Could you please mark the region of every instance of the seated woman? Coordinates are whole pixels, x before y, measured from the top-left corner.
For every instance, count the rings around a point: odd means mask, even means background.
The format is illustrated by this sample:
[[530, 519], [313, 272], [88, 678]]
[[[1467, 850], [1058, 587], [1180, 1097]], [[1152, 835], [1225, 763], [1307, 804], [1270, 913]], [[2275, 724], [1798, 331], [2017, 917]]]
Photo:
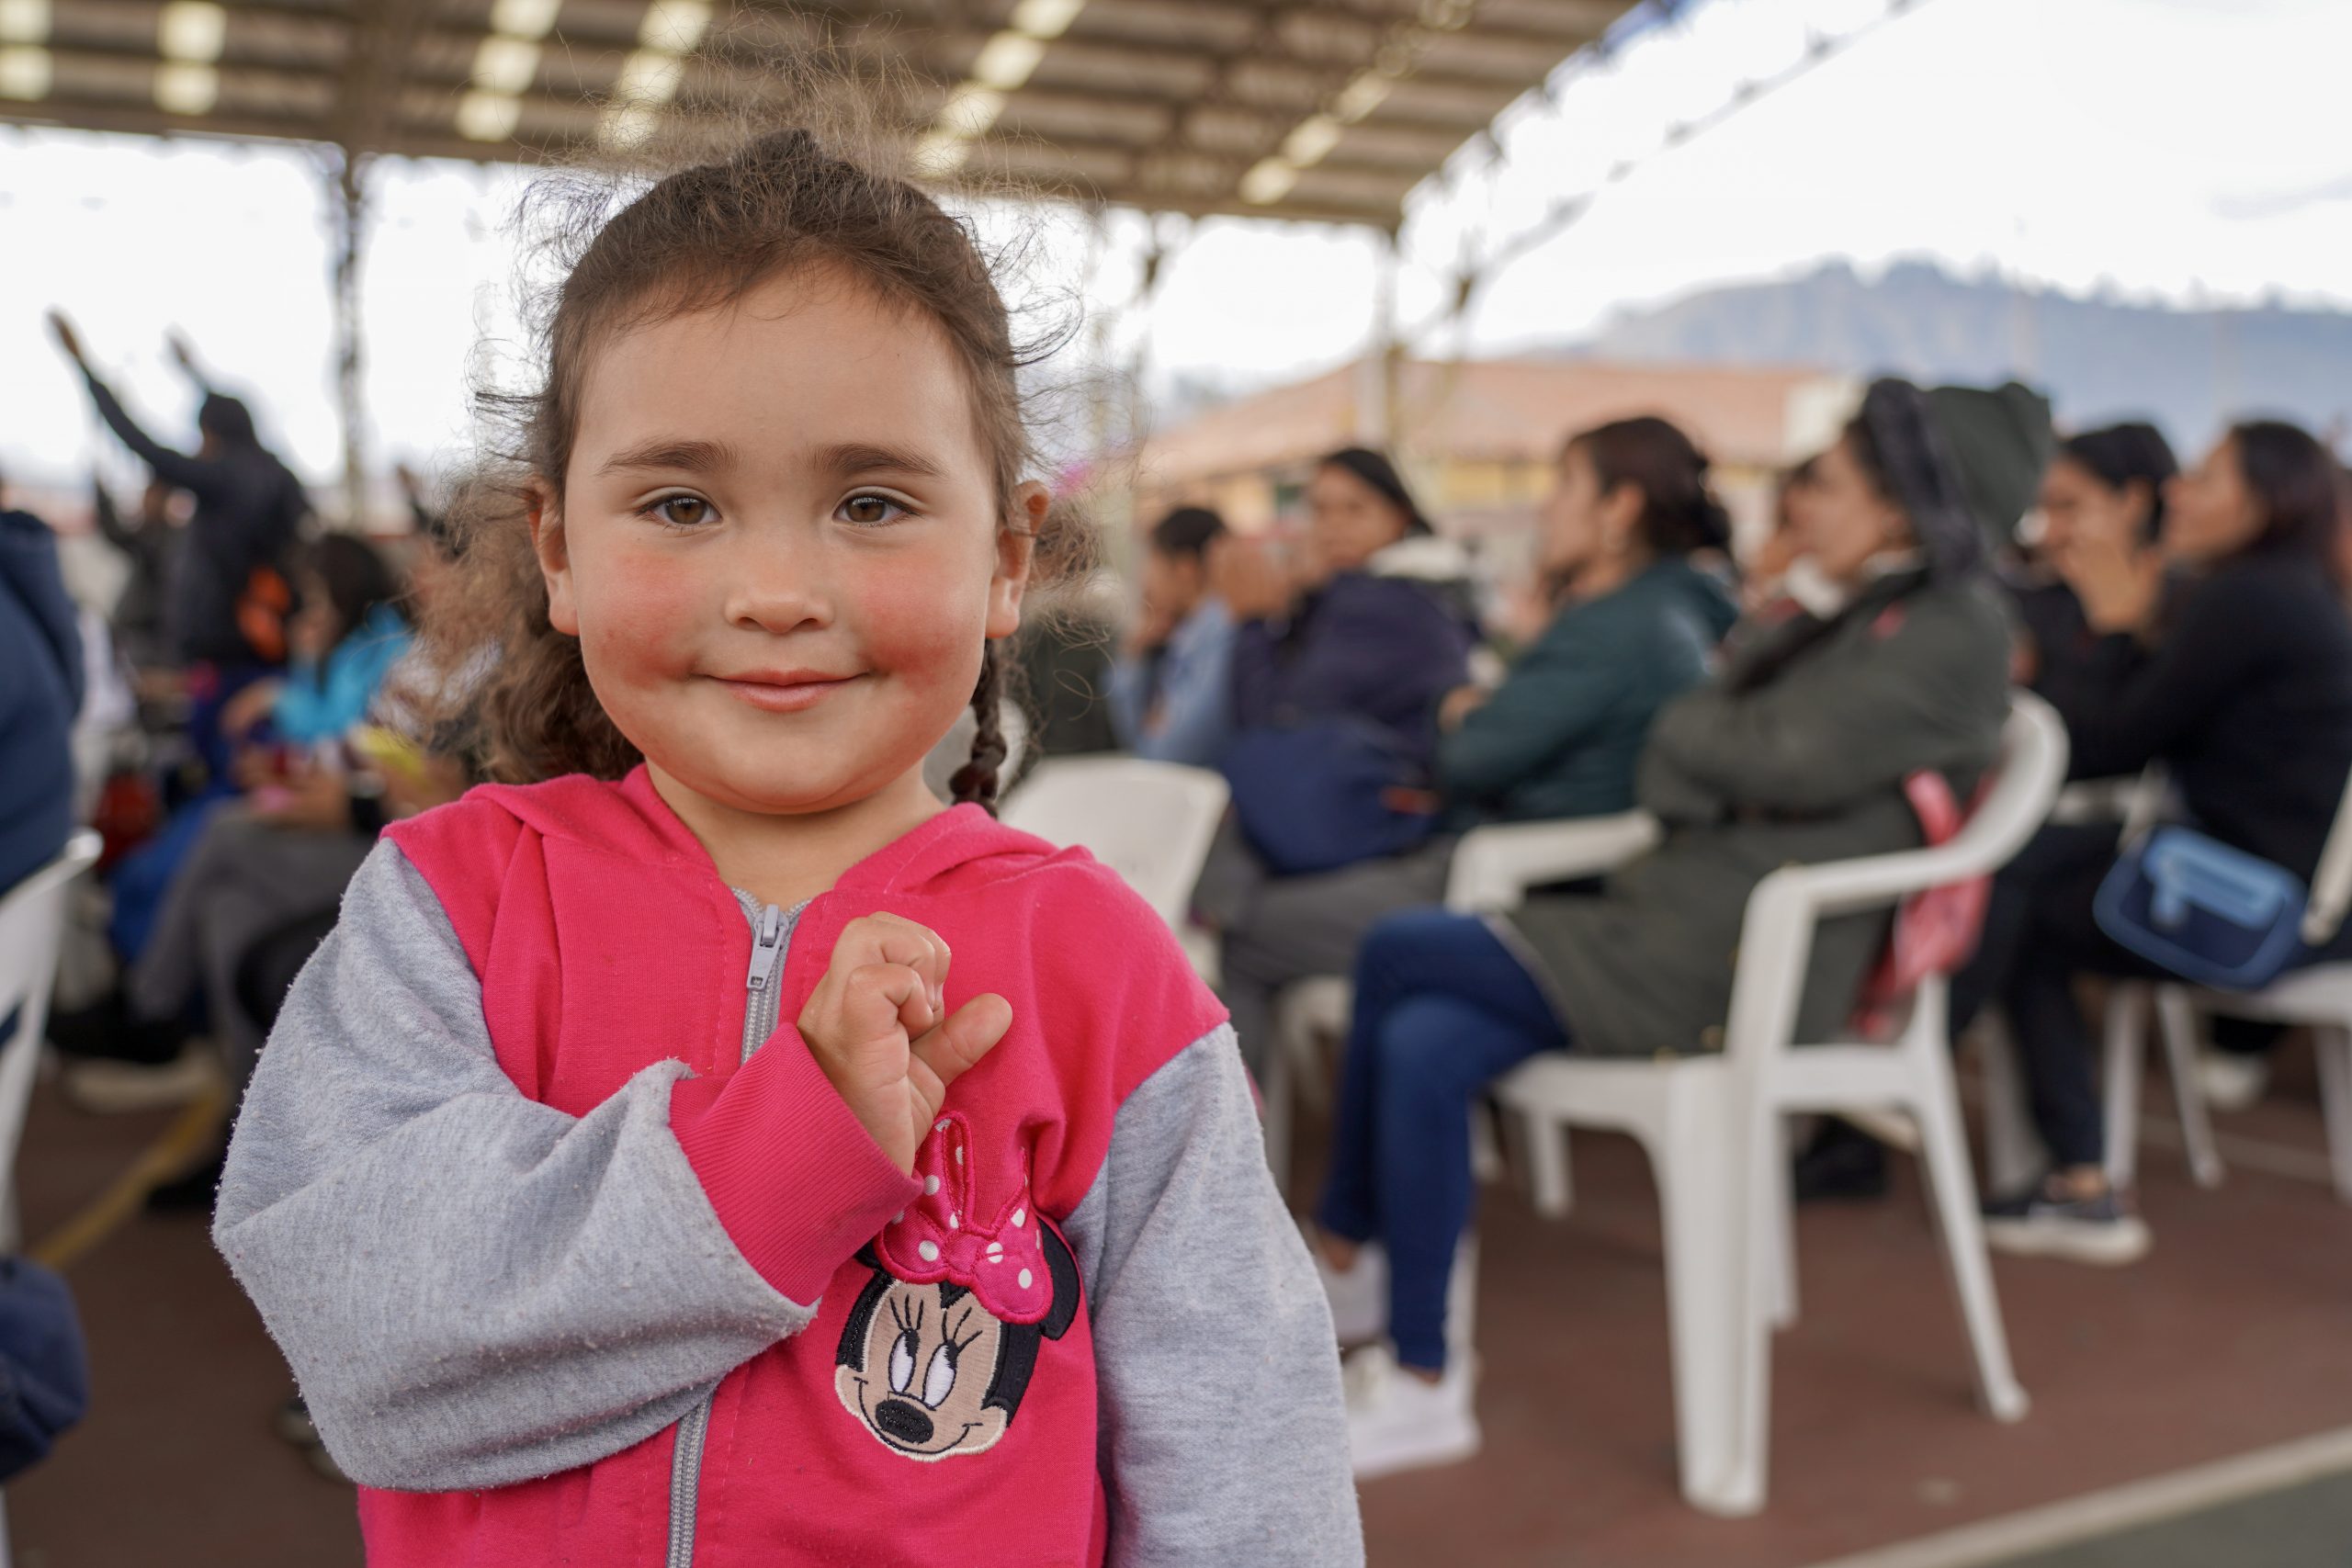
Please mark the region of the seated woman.
[[1347, 448], [1322, 458], [1306, 490], [1309, 526], [1303, 558], [1286, 564], [1260, 540], [1232, 539], [1214, 553], [1212, 584], [1237, 626], [1232, 654], [1234, 724], [1239, 729], [1328, 716], [1356, 716], [1382, 726], [1419, 757], [1433, 750], [1438, 703], [1467, 679], [1466, 659], [1477, 637], [1465, 557], [1459, 547], [1437, 536], [1386, 457], [1363, 448]]
[[[2044, 693], [2069, 725], [2076, 776], [2126, 775], [2162, 760], [2198, 829], [2310, 880], [2352, 769], [2352, 621], [2333, 574], [2340, 507], [2335, 462], [2321, 443], [2291, 425], [2258, 421], [2236, 425], [2199, 467], [2168, 487], [2161, 542], [2152, 549], [2124, 536], [2080, 535], [2054, 553], [2054, 565], [2076, 595], [2097, 643], [2090, 655], [2044, 681]], [[2005, 1249], [2111, 1264], [2133, 1261], [2149, 1246], [2146, 1228], [2106, 1182], [2102, 1121], [2086, 1026], [2072, 989], [2080, 974], [2148, 977], [2163, 972], [2110, 941], [2093, 920], [2093, 896], [2117, 858], [2119, 828], [2113, 823], [2047, 826], [1997, 878], [1979, 954], [1953, 987], [1954, 1032], [1986, 1001], [2002, 1004], [2028, 1077], [2032, 1112], [2055, 1167], [2042, 1187], [1988, 1205], [1987, 1239]], [[2301, 963], [2352, 952], [2352, 931], [2324, 953], [2303, 952]]]
[[[1446, 1289], [1473, 1193], [1467, 1116], [1487, 1084], [1535, 1053], [1555, 1048], [1644, 1058], [1721, 1049], [1744, 908], [1754, 887], [1775, 868], [1917, 848], [1922, 836], [1903, 785], [1914, 772], [1939, 770], [1963, 799], [1996, 756], [2007, 708], [2007, 626], [1948, 457], [1915, 387], [1881, 380], [1838, 444], [1819, 458], [1792, 508], [1809, 611], [1760, 615], [1733, 632], [1724, 672], [1659, 713], [1641, 761], [1636, 795], [1668, 829], [1662, 845], [1611, 877], [1601, 897], [1540, 896], [1499, 920], [1433, 910], [1399, 914], [1374, 929], [1361, 952], [1329, 1180], [1317, 1213], [1324, 1261], [1342, 1331], [1376, 1327], [1382, 1297], [1390, 1343], [1364, 1350], [1351, 1384], [1351, 1438], [1360, 1475], [1458, 1458], [1477, 1447], [1470, 1358], [1449, 1354]], [[1889, 926], [1886, 915], [1865, 913], [1823, 923], [1799, 1010], [1802, 1032], [1829, 1032], [1845, 1021]], [[1367, 1243], [1385, 1253], [1385, 1292]]]
[[[294, 662], [285, 681], [265, 680], [243, 688], [223, 716], [224, 726], [251, 739], [235, 763], [242, 798], [210, 797], [183, 809], [159, 836], [125, 859], [115, 881], [116, 909], [110, 934], [126, 964], [122, 985], [93, 1007], [52, 1021], [51, 1037], [69, 1056], [105, 1058], [75, 1062], [65, 1077], [66, 1094], [86, 1111], [130, 1111], [188, 1100], [216, 1083], [224, 1058], [232, 1087], [241, 1087], [261, 1043], [261, 1032], [232, 1005], [228, 977], [255, 930], [317, 908], [332, 908], [381, 826], [385, 809], [435, 804], [454, 781], [445, 765], [392, 742], [371, 756], [362, 748], [392, 736], [367, 719], [405, 729], [391, 669], [413, 649], [409, 624], [397, 607], [398, 581], [376, 548], [354, 536], [330, 535], [309, 548], [299, 574], [304, 597], [288, 627]], [[420, 541], [410, 592], [421, 605], [441, 576], [448, 545], [437, 532]], [[193, 1019], [204, 1018], [220, 1051], [184, 1050]]]
[[1710, 654], [1736, 615], [1724, 585], [1687, 560], [1693, 551], [1727, 549], [1730, 520], [1707, 486], [1708, 462], [1681, 431], [1659, 418], [1635, 418], [1582, 432], [1565, 443], [1539, 527], [1537, 590], [1547, 615], [1498, 690], [1463, 685], [1442, 704], [1434, 769], [1449, 830], [1415, 853], [1363, 861], [1331, 872], [1265, 879], [1223, 932], [1220, 986], [1252, 1070], [1262, 1066], [1270, 1043], [1272, 998], [1282, 987], [1310, 976], [1348, 974], [1364, 934], [1385, 915], [1441, 899], [1455, 832], [1482, 822], [1600, 816], [1632, 809], [1635, 761], [1657, 708], [1704, 677]]
[[[2095, 657], [2100, 637], [2088, 625], [2081, 601], [2054, 563], [2081, 541], [2116, 541], [2134, 551], [2157, 540], [2163, 525], [2165, 489], [2179, 470], [2174, 454], [2159, 431], [2145, 423], [2127, 423], [2077, 434], [2061, 442], [2042, 481], [2040, 502], [2043, 528], [2032, 558], [2010, 581], [2025, 635], [2019, 660], [2025, 682], [2038, 692], [2072, 678], [2084, 662]], [[2073, 776], [2087, 778], [2077, 763]]]

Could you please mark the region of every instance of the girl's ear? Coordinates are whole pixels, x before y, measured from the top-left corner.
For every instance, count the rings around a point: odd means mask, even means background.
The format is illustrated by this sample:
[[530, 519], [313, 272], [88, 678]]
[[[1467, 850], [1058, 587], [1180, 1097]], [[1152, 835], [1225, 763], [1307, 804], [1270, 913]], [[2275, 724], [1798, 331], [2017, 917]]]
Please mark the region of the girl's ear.
[[998, 529], [996, 567], [990, 583], [986, 634], [991, 639], [1012, 636], [1021, 625], [1021, 609], [1033, 562], [1036, 538], [1043, 530], [1050, 505], [1050, 496], [1045, 485], [1035, 480], [1023, 482], [1013, 492], [1012, 525]]
[[534, 479], [526, 491], [526, 515], [533, 544], [548, 592], [548, 620], [555, 630], [568, 636], [578, 636], [578, 621], [571, 592], [571, 568], [562, 525], [560, 503], [545, 482]]

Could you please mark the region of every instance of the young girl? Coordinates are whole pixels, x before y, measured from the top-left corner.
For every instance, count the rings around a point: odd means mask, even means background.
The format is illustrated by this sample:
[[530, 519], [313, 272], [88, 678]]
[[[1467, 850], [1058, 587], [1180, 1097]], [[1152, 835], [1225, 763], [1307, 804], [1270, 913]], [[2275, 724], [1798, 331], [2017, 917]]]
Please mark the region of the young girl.
[[[294, 1366], [328, 1450], [361, 1485], [360, 1519], [376, 1564], [1360, 1563], [1331, 1325], [1302, 1245], [1272, 1192], [1232, 1033], [1156, 917], [1104, 868], [994, 823], [996, 641], [1014, 632], [1047, 497], [1026, 466], [1006, 310], [967, 231], [917, 190], [830, 155], [797, 130], [660, 182], [595, 231], [561, 288], [516, 505], [475, 518], [444, 654], [500, 653], [472, 697], [494, 769], [514, 778], [394, 828], [352, 885], [339, 927], [290, 996], [242, 1113], [219, 1203], [216, 1238]], [[922, 785], [922, 760], [970, 704], [981, 734], [946, 810]]]

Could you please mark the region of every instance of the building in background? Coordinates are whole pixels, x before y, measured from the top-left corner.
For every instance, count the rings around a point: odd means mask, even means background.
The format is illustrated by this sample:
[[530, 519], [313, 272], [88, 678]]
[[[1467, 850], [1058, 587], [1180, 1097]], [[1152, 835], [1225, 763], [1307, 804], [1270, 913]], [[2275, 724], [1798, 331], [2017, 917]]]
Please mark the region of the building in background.
[[[1515, 358], [1461, 362], [1407, 360], [1396, 367], [1389, 446], [1438, 526], [1477, 546], [1492, 561], [1523, 547], [1566, 435], [1616, 418], [1655, 413], [1683, 426], [1713, 458], [1718, 488], [1746, 542], [1766, 525], [1778, 473], [1830, 441], [1860, 396], [1856, 378], [1811, 367], [1640, 365], [1566, 358]], [[1180, 503], [1213, 505], [1242, 532], [1266, 530], [1294, 515], [1317, 456], [1367, 439], [1380, 389], [1359, 364], [1215, 408], [1148, 438], [1136, 457], [1134, 516], [1141, 526]]]

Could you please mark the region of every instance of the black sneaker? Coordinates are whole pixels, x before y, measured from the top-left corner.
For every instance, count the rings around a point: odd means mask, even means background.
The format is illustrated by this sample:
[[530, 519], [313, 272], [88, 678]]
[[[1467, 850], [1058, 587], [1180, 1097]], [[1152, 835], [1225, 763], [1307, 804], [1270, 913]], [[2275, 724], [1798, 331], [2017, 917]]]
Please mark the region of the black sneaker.
[[225, 1166], [226, 1144], [185, 1175], [150, 1190], [145, 1200], [146, 1210], [152, 1213], [199, 1213], [209, 1217], [213, 1211], [219, 1187]]
[[2149, 1250], [2152, 1237], [2146, 1225], [2111, 1188], [2092, 1198], [2069, 1198], [2048, 1187], [1984, 1204], [1983, 1211], [1986, 1241], [1991, 1247], [2017, 1256], [2054, 1258], [2099, 1266], [2121, 1266], [2137, 1261]]
[[1797, 1202], [1875, 1201], [1888, 1194], [1889, 1181], [1886, 1148], [1877, 1139], [1838, 1118], [1825, 1118], [1808, 1145], [1794, 1160], [1793, 1194]]
[[182, 1020], [154, 1021], [134, 1018], [120, 987], [112, 987], [97, 1001], [86, 1007], [51, 1014], [45, 1028], [48, 1040], [62, 1055], [74, 1059], [124, 1062], [141, 1066], [158, 1066], [177, 1058], [189, 1032]]

